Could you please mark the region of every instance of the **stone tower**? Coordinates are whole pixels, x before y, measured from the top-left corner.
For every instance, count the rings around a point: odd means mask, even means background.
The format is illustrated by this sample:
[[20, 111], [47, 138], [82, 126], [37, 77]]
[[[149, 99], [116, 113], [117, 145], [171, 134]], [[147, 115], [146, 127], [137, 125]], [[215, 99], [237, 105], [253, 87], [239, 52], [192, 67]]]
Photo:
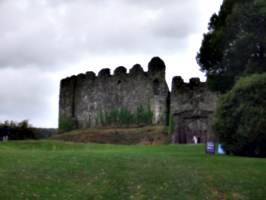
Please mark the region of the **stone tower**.
[[189, 83], [184, 83], [183, 79], [179, 76], [175, 76], [172, 80], [171, 102], [170, 109], [170, 115], [171, 115], [175, 125], [173, 137], [173, 143], [193, 143], [192, 139], [194, 135], [199, 138], [200, 138], [200, 142], [214, 141], [214, 137], [213, 132], [210, 125], [214, 119], [214, 112], [218, 99], [219, 94], [211, 91], [207, 88], [207, 84], [204, 82], [200, 82], [200, 78], [191, 78]]

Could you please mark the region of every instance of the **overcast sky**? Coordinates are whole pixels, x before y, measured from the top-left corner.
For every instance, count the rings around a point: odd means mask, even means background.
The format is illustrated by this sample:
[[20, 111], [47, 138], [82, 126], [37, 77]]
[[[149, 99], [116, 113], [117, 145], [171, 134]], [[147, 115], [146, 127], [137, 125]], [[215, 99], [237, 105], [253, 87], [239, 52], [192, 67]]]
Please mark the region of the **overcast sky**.
[[19, 122], [26, 119], [35, 127], [58, 127], [58, 119], [59, 86], [61, 78], [93, 70], [97, 75], [101, 68], [110, 68], [112, 73], [117, 66], [124, 66], [129, 70], [134, 64], [139, 63], [147, 72], [147, 66], [152, 57], [158, 56], [166, 63], [166, 79], [171, 90], [172, 76], [182, 76], [186, 82], [192, 77], [200, 77], [201, 81], [205, 81], [205, 76], [200, 71], [195, 59], [196, 54], [200, 47], [203, 33], [207, 31], [207, 25], [212, 14], [219, 11], [222, 0], [37, 0], [0, 0], [0, 121], [11, 120]]

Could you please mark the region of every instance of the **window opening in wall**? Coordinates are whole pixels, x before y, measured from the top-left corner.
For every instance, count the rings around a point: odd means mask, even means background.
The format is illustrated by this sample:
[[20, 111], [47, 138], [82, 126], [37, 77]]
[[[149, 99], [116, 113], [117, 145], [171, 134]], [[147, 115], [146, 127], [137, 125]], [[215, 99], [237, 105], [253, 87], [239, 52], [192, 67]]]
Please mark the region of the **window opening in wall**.
[[120, 84], [121, 83], [121, 79], [120, 81], [119, 79], [117, 84]]
[[159, 95], [159, 88], [160, 84], [158, 79], [156, 79], [153, 81], [153, 85], [154, 95]]

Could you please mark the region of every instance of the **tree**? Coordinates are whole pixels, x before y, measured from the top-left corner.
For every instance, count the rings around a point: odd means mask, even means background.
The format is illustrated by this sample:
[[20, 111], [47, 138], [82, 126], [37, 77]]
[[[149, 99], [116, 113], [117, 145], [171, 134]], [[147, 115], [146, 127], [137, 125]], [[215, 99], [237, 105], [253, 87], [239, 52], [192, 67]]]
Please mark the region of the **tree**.
[[233, 88], [228, 92], [220, 97], [216, 112], [216, 119], [213, 125], [213, 131], [219, 141], [226, 152], [236, 155], [266, 157], [266, 101], [265, 97], [266, 91], [266, 73], [261, 74], [255, 74], [247, 77], [243, 77], [238, 80]]
[[0, 126], [7, 126], [9, 130], [10, 134], [10, 137], [8, 137], [12, 140], [18, 140], [33, 139], [37, 139], [37, 133], [35, 129], [29, 124], [28, 120], [24, 120], [20, 122], [8, 121], [3, 122], [5, 123], [0, 123]]
[[208, 33], [204, 34], [201, 47], [196, 57], [197, 62], [200, 66], [200, 70], [206, 73], [208, 85], [211, 90], [218, 91], [224, 93], [232, 88], [238, 77], [245, 76], [256, 73], [261, 73], [266, 72], [265, 58], [266, 54], [265, 50], [266, 46], [266, 0], [224, 0], [218, 15], [217, 14], [213, 14], [208, 25]]

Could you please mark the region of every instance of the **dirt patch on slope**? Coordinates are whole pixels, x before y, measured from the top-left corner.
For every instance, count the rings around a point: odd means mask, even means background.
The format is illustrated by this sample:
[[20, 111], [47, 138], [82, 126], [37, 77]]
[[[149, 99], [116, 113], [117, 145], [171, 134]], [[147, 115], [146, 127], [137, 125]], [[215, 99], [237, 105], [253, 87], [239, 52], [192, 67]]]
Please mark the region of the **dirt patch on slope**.
[[146, 145], [150, 144], [150, 139], [153, 138], [153, 144], [166, 144], [168, 141], [167, 131], [166, 127], [162, 126], [147, 126], [143, 127], [115, 128], [97, 128], [80, 130], [76, 130], [66, 133], [56, 135], [50, 138], [54, 140], [61, 140], [74, 142], [85, 143], [95, 143], [118, 144], [139, 144]]

